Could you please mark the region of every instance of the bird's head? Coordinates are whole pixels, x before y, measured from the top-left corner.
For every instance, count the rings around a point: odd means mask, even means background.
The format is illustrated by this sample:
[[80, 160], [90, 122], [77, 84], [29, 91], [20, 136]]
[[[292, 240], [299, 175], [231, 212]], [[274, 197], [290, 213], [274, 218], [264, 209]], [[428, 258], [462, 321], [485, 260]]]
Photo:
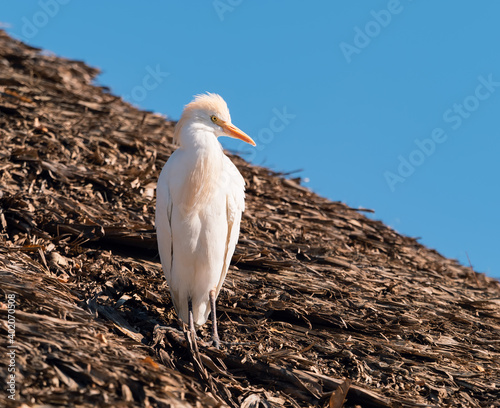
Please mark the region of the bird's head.
[[181, 130], [188, 122], [195, 122], [206, 126], [207, 128], [212, 129], [215, 136], [226, 136], [239, 139], [254, 146], [256, 145], [252, 138], [232, 124], [230, 114], [226, 103], [220, 95], [211, 93], [195, 95], [193, 101], [186, 105], [180, 120], [175, 127], [174, 138], [179, 141]]

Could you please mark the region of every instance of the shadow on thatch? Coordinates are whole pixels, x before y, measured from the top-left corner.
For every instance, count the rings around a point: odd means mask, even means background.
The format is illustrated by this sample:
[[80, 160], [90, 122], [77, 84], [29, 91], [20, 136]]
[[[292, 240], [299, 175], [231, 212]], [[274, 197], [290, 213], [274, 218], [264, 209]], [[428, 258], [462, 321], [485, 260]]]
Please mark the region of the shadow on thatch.
[[[0, 278], [3, 295], [16, 294], [16, 399], [32, 404], [95, 406], [205, 406], [258, 407], [341, 406], [346, 394], [345, 407], [495, 407], [500, 389], [500, 283], [450, 260], [341, 203], [328, 201], [302, 187], [299, 180], [289, 180], [233, 157], [247, 181], [247, 208], [242, 223], [241, 239], [219, 301], [221, 338], [235, 344], [220, 351], [201, 345], [199, 366], [193, 365], [182, 334], [156, 326], [178, 327], [157, 255], [154, 228], [154, 188], [160, 170], [172, 151], [172, 123], [155, 114], [135, 109], [91, 82], [99, 72], [80, 62], [44, 55], [0, 32]], [[7, 299], [1, 306], [1, 337], [7, 339]], [[8, 376], [6, 356], [0, 360], [2, 379]], [[207, 339], [209, 326], [204, 328], [200, 336]], [[7, 354], [6, 342], [2, 341], [2, 357]]]

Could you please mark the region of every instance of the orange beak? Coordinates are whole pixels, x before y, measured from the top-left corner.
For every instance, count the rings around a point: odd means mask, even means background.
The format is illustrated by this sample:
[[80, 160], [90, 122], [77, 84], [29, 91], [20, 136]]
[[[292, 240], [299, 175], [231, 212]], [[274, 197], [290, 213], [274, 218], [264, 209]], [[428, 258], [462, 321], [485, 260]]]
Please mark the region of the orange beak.
[[256, 144], [252, 138], [238, 128], [233, 125], [230, 123], [225, 122], [221, 124], [221, 126], [224, 131], [226, 135], [234, 138], [239, 139], [254, 146], [256, 146]]

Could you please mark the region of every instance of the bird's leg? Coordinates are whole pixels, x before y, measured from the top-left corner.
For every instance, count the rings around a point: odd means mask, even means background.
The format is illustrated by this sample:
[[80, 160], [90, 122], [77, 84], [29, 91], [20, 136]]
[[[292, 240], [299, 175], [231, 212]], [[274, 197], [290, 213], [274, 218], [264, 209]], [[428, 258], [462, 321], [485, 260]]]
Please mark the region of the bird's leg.
[[197, 348], [196, 332], [194, 324], [194, 320], [192, 307], [192, 303], [191, 299], [188, 299], [188, 327], [186, 333], [185, 331], [186, 338], [191, 350], [196, 350], [197, 352], [198, 346]]
[[190, 298], [188, 301], [188, 327], [192, 335], [193, 340], [196, 340], [196, 333], [194, 324], [194, 320], [192, 306], [192, 302]]
[[[192, 307], [192, 303], [191, 299], [188, 299], [188, 328], [186, 329], [184, 324], [185, 335], [188, 346], [193, 364], [195, 370], [204, 382], [208, 382], [209, 378], [208, 374], [202, 362], [201, 356], [199, 352], [196, 336], [193, 313]], [[213, 388], [211, 385], [212, 392], [214, 392]]]
[[220, 347], [220, 339], [218, 333], [217, 327], [216, 310], [216, 301], [215, 290], [211, 290], [209, 293], [210, 304], [211, 306], [212, 328], [212, 336], [213, 344], [218, 350]]

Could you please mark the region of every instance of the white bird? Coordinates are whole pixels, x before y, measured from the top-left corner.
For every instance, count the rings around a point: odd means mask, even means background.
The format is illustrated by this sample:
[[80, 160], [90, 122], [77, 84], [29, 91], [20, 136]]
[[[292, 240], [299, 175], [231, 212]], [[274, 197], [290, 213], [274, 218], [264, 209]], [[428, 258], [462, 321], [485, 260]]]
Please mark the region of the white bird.
[[225, 154], [217, 138], [221, 135], [239, 139], [255, 146], [255, 142], [246, 134], [232, 124], [229, 111], [223, 98], [216, 94], [207, 93], [195, 96], [194, 100], [185, 106], [182, 116], [175, 128], [174, 138], [180, 147], [169, 158], [160, 175], [157, 186], [157, 199], [155, 220], [160, 258], [176, 311], [180, 319], [187, 323], [195, 340], [195, 326], [202, 326], [212, 311], [212, 335], [214, 346], [219, 347], [215, 307], [216, 299], [226, 276], [239, 234], [241, 217], [245, 207], [244, 198], [245, 181], [235, 166]]

